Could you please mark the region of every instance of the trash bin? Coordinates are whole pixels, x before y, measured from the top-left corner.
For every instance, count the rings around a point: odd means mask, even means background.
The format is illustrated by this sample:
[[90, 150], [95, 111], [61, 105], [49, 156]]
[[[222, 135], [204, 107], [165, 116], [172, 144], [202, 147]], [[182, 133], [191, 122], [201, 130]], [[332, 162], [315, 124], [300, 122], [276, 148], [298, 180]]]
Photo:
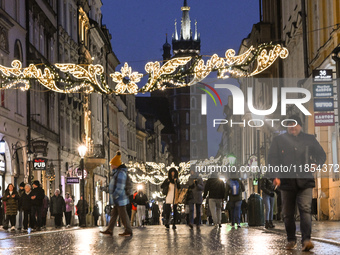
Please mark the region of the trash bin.
[[252, 193], [248, 199], [248, 225], [251, 226], [264, 226], [264, 207], [262, 197], [258, 194], [254, 193], [253, 195]]

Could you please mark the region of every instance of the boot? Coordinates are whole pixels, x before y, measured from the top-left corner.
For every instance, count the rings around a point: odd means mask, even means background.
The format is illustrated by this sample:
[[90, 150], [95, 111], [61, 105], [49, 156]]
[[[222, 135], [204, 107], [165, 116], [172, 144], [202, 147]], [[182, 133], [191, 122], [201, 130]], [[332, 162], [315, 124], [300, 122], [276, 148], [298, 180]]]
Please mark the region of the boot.
[[271, 228], [275, 228], [275, 226], [272, 221], [271, 219], [269, 222], [269, 227]]
[[266, 220], [265, 225], [266, 230], [267, 229], [270, 228], [270, 225], [268, 220]]

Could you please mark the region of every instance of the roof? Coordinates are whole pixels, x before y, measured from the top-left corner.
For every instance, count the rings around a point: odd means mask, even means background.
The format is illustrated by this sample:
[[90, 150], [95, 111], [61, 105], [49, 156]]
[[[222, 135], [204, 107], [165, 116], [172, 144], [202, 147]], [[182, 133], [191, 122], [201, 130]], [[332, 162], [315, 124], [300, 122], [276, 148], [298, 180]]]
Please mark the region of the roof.
[[136, 107], [141, 114], [147, 119], [155, 118], [159, 120], [164, 125], [164, 129], [162, 130], [162, 134], [175, 134], [175, 132], [171, 117], [170, 112], [169, 104], [167, 98], [163, 97], [136, 97]]

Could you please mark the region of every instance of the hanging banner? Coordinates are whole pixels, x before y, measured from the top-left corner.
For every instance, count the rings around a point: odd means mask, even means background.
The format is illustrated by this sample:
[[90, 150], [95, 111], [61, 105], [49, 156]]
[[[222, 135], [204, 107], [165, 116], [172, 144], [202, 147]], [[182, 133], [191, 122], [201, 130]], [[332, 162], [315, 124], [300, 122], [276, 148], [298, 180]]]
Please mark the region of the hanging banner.
[[48, 142], [46, 141], [41, 140], [37, 140], [32, 142], [33, 152], [37, 154], [38, 153], [40, 153], [44, 155], [45, 156], [47, 156], [47, 148]]
[[316, 97], [333, 97], [333, 84], [314, 84], [313, 87], [313, 96]]
[[315, 112], [322, 111], [334, 111], [334, 102], [333, 98], [316, 98], [318, 99], [314, 99], [314, 110]]
[[319, 69], [317, 70], [313, 70], [313, 82], [329, 82], [333, 80], [333, 73], [332, 69]]

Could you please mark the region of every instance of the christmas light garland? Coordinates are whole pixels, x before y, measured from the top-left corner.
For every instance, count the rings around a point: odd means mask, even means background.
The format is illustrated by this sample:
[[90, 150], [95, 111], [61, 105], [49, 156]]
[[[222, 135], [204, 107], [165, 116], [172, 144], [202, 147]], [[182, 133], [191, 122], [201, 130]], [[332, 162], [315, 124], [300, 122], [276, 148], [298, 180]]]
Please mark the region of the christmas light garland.
[[[203, 56], [191, 57], [183, 57], [173, 58], [167, 61], [163, 64], [160, 62], [148, 62], [145, 66], [146, 74], [134, 72], [127, 62], [124, 64], [120, 71], [109, 75], [116, 84], [114, 89], [110, 88], [107, 84], [103, 66], [90, 64], [86, 65], [67, 63], [58, 63], [53, 65], [39, 64], [31, 64], [27, 67], [23, 69], [22, 64], [19, 60], [15, 60], [11, 63], [11, 67], [7, 67], [0, 65], [0, 77], [1, 81], [0, 90], [4, 89], [19, 88], [22, 90], [28, 90], [30, 86], [30, 81], [36, 81], [43, 86], [52, 91], [60, 93], [84, 93], [89, 94], [93, 92], [105, 94], [133, 94], [149, 92], [157, 90], [163, 90], [169, 88], [189, 86], [201, 81], [211, 73], [216, 71], [218, 79], [225, 79], [231, 77], [248, 77], [256, 75], [262, 72], [268, 68], [279, 58], [285, 59], [288, 55], [288, 50], [280, 45], [269, 44], [262, 44], [257, 48], [251, 47], [244, 53], [240, 55], [235, 55], [235, 51], [231, 49], [227, 50], [223, 58], [215, 54], [206, 61], [202, 60]], [[137, 85], [145, 75], [149, 76], [147, 83], [141, 89]]]

